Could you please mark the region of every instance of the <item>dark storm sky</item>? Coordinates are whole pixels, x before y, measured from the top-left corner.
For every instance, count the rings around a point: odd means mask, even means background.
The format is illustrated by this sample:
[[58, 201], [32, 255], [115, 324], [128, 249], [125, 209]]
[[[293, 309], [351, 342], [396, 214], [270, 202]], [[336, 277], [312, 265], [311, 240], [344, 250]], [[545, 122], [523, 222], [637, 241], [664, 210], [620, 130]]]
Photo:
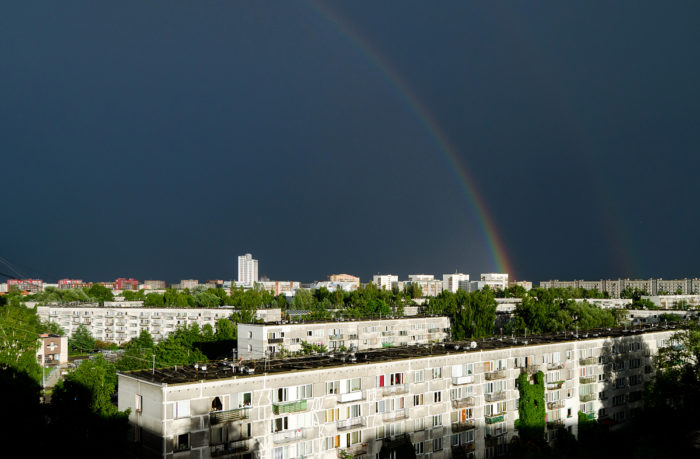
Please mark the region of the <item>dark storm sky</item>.
[[[0, 141], [3, 199], [0, 254], [26, 274], [54, 281], [64, 276], [103, 281], [121, 276], [170, 280], [236, 277], [236, 255], [251, 251], [260, 261], [260, 272], [272, 278], [311, 281], [335, 272], [354, 273], [366, 280], [375, 272], [440, 274], [457, 270], [473, 274], [497, 269], [475, 213], [447, 159], [404, 96], [357, 43], [314, 3], [304, 1], [150, 2], [61, 2], [3, 2], [0, 8]], [[453, 143], [483, 198], [519, 279], [700, 276], [698, 224], [700, 129], [700, 4], [696, 2], [451, 2], [363, 1], [326, 4], [338, 17], [376, 50], [414, 92]]]

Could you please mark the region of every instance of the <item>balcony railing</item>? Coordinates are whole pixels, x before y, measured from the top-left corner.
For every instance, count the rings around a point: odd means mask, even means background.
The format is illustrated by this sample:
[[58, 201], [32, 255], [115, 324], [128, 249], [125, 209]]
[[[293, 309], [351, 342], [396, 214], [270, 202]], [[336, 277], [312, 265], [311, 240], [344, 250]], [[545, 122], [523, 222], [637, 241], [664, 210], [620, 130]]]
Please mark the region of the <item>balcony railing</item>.
[[268, 341], [268, 343], [274, 344], [279, 343], [283, 343], [284, 338], [270, 338], [266, 341]]
[[503, 413], [499, 413], [501, 414], [495, 414], [490, 416], [488, 415], [485, 416], [485, 420], [486, 424], [492, 424], [500, 422], [503, 422], [505, 418]]
[[475, 405], [475, 398], [470, 396], [471, 397], [466, 397], [459, 399], [452, 400], [452, 404], [453, 408], [457, 408], [470, 407]]
[[585, 377], [580, 377], [579, 380], [580, 384], [587, 384], [594, 383], [597, 381], [597, 377], [595, 376], [587, 376]]
[[500, 370], [493, 371], [485, 374], [485, 379], [488, 380], [493, 380], [502, 379], [506, 377], [506, 371], [502, 369]]
[[250, 407], [246, 407], [244, 408], [239, 408], [223, 411], [218, 411], [210, 412], [210, 424], [213, 425], [221, 423], [228, 422], [236, 421], [244, 419], [248, 419], [249, 415], [249, 411]]
[[401, 409], [403, 410], [398, 410], [384, 413], [383, 418], [384, 421], [393, 421], [400, 420], [408, 418], [408, 410], [406, 409]]
[[581, 402], [586, 402], [594, 400], [598, 397], [597, 396], [596, 394], [587, 394], [585, 395], [581, 395], [579, 398]]
[[283, 403], [272, 403], [272, 410], [274, 414], [289, 413], [303, 411], [307, 409], [307, 400], [302, 400], [298, 401]]
[[560, 400], [558, 401], [552, 401], [547, 403], [547, 408], [550, 410], [563, 408], [564, 406], [564, 402]]
[[453, 377], [452, 380], [452, 384], [455, 385], [460, 385], [472, 383], [474, 382], [474, 378], [473, 375], [464, 375], [466, 376]]
[[503, 400], [506, 398], [506, 394], [503, 390], [499, 392], [487, 393], [485, 395], [485, 399], [487, 402], [491, 402]]
[[555, 390], [559, 389], [563, 386], [564, 382], [565, 381], [556, 381], [552, 382], [548, 382], [546, 386], [547, 389], [550, 390]]
[[346, 393], [338, 394], [337, 401], [339, 403], [344, 403], [362, 400], [363, 398], [363, 394], [361, 390]]
[[368, 449], [368, 445], [366, 442], [361, 444], [353, 445], [346, 448], [338, 449], [338, 457], [343, 457], [343, 453], [345, 453], [345, 457], [357, 457], [367, 453]]
[[337, 430], [345, 430], [365, 425], [365, 418], [360, 416], [355, 417], [343, 420], [337, 421]]
[[462, 431], [470, 430], [475, 428], [475, 420], [473, 419], [463, 421], [459, 422], [454, 422], [451, 424], [453, 433], [464, 432]]
[[595, 357], [586, 357], [588, 358], [583, 358], [579, 359], [580, 366], [581, 365], [589, 365], [596, 364], [598, 361], [599, 360]]
[[547, 364], [547, 370], [555, 370], [564, 368], [564, 363], [560, 362], [553, 362]]
[[241, 441], [229, 442], [220, 446], [212, 446], [211, 451], [211, 457], [217, 457], [232, 454], [241, 453], [249, 451], [250, 447], [248, 440], [243, 440]]
[[295, 430], [289, 430], [281, 431], [273, 433], [273, 443], [277, 444], [282, 443], [299, 440], [304, 438], [304, 431], [301, 429], [297, 429]]
[[403, 394], [408, 392], [408, 384], [398, 384], [396, 385], [383, 387], [383, 395], [386, 396], [394, 395]]
[[329, 340], [342, 340], [344, 339], [344, 335], [342, 334], [334, 334], [329, 336]]
[[466, 444], [452, 446], [452, 457], [464, 457], [468, 453], [475, 451], [475, 442], [465, 443]]

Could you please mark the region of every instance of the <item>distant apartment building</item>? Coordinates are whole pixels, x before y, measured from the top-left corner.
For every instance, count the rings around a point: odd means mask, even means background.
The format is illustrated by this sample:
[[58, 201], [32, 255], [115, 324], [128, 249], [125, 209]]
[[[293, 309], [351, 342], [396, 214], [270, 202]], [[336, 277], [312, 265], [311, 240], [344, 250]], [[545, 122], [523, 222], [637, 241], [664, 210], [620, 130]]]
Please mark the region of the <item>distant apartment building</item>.
[[586, 302], [592, 305], [605, 309], [616, 309], [627, 308], [631, 306], [633, 302], [633, 299], [615, 298], [588, 298], [582, 299], [578, 298], [580, 299], [575, 299], [576, 302]]
[[[161, 341], [178, 328], [197, 323], [200, 328], [206, 324], [214, 327], [217, 320], [230, 317], [234, 309], [230, 308], [156, 308], [130, 307], [67, 306], [53, 305], [49, 306], [37, 306], [37, 313], [40, 320], [58, 324], [66, 333], [70, 337], [80, 325], [85, 326], [95, 339], [122, 344], [138, 337], [142, 330], [148, 331], [155, 341]], [[270, 320], [279, 321], [281, 317], [281, 309], [258, 309], [255, 316], [262, 320]]]
[[119, 290], [121, 291], [126, 290], [137, 291], [139, 288], [139, 281], [135, 279], [131, 278], [117, 278], [114, 283], [114, 290]]
[[644, 292], [650, 296], [654, 296], [668, 294], [691, 295], [700, 295], [700, 279], [696, 278], [690, 278], [667, 280], [659, 278], [652, 278], [648, 279], [603, 279], [595, 281], [576, 280], [570, 281], [549, 280], [540, 282], [540, 287], [545, 288], [577, 288], [594, 289], [606, 293], [612, 298], [619, 298], [622, 292], [628, 289], [635, 289]]
[[474, 291], [481, 290], [488, 286], [492, 290], [505, 290], [508, 286], [508, 274], [504, 273], [482, 273], [479, 281], [472, 281], [469, 283], [470, 287], [470, 291]]
[[456, 273], [452, 274], [443, 274], [443, 290], [449, 291], [455, 294], [460, 288], [466, 292], [470, 291], [469, 290], [469, 284], [470, 278], [469, 274]]
[[531, 281], [509, 281], [508, 285], [511, 288], [518, 286], [523, 288], [527, 291], [531, 290], [533, 286]]
[[180, 281], [180, 288], [183, 289], [193, 289], [199, 285], [199, 281], [196, 279], [184, 279]]
[[404, 282], [404, 285], [416, 285], [421, 288], [423, 297], [431, 297], [439, 295], [443, 290], [443, 280], [435, 280], [434, 275], [418, 274], [409, 274], [408, 276], [409, 280]]
[[360, 278], [352, 275], [346, 274], [333, 274], [328, 276], [328, 282], [349, 283], [354, 283], [357, 289], [360, 285]]
[[344, 281], [321, 281], [310, 284], [310, 289], [314, 290], [315, 289], [325, 288], [332, 292], [333, 292], [339, 289], [343, 291], [350, 292], [355, 290], [358, 288], [358, 284], [353, 281], [352, 282]]
[[43, 290], [43, 281], [39, 279], [9, 279], [7, 282], [8, 290], [16, 289], [22, 292], [36, 293]]
[[156, 370], [144, 370], [118, 374], [118, 409], [129, 410], [133, 437], [138, 447], [154, 457], [230, 457], [252, 459], [300, 458], [335, 459], [339, 457], [376, 458], [381, 450], [390, 457], [398, 457], [402, 448], [413, 448], [418, 458], [443, 459], [454, 457], [491, 458], [505, 454], [517, 428], [519, 394], [515, 382], [518, 375], [544, 372], [545, 440], [553, 441], [560, 426], [577, 436], [579, 416], [618, 425], [635, 416], [643, 405], [643, 385], [653, 374], [650, 358], [669, 343], [673, 330], [639, 332], [615, 330], [604, 333], [563, 339], [559, 336], [534, 336], [527, 341], [509, 338], [432, 346], [418, 346], [263, 361], [223, 362]]
[[79, 289], [88, 285], [80, 279], [60, 279], [57, 284], [58, 289]]
[[373, 275], [373, 283], [380, 289], [391, 290], [394, 284], [398, 282], [398, 275], [387, 275]]
[[56, 365], [63, 364], [68, 362], [68, 337], [51, 334], [40, 334], [39, 337], [40, 344], [36, 352], [37, 362], [41, 365]]
[[690, 308], [695, 309], [700, 308], [700, 295], [656, 295], [654, 296], [642, 296], [642, 299], [648, 299], [657, 306], [663, 309], [677, 309]]
[[143, 284], [142, 288], [146, 290], [165, 290], [166, 288], [166, 282], [163, 280], [145, 280]]
[[238, 257], [238, 283], [247, 287], [252, 287], [258, 280], [258, 260], [252, 258], [252, 254], [248, 253]]
[[300, 282], [292, 281], [261, 281], [263, 282], [258, 282], [254, 285], [259, 286], [268, 291], [276, 296], [278, 296], [282, 294], [288, 297], [294, 296], [296, 292], [300, 287]]
[[448, 317], [413, 317], [409, 318], [364, 320], [336, 322], [317, 322], [266, 324], [238, 324], [238, 356], [245, 359], [260, 358], [277, 355], [282, 348], [295, 353], [302, 349], [301, 342], [324, 346], [328, 349], [352, 348], [360, 350], [416, 344], [425, 344], [433, 342], [442, 342], [450, 338], [450, 323]]

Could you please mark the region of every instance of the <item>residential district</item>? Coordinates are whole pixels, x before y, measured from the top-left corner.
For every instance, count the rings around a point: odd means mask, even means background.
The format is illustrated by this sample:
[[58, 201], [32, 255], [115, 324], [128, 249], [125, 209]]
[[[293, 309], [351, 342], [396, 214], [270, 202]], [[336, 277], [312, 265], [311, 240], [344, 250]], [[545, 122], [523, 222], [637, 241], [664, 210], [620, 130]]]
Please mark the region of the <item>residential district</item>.
[[[696, 320], [700, 303], [700, 279], [673, 279], [573, 281], [515, 282], [505, 273], [483, 273], [475, 281], [467, 274], [411, 274], [405, 281], [392, 274], [376, 274], [368, 284], [349, 274], [334, 274], [319, 282], [273, 281], [258, 276], [258, 261], [247, 253], [239, 257], [237, 281], [187, 279], [167, 286], [165, 281], [119, 278], [112, 282], [89, 283], [78, 279], [62, 279], [53, 285], [37, 279], [8, 279], [0, 288], [6, 309], [13, 305], [33, 312], [42, 326], [35, 348], [36, 361], [41, 367], [42, 402], [49, 404], [55, 387], [57, 395], [86, 362], [107, 362], [117, 369], [114, 408], [128, 419], [129, 454], [137, 457], [298, 458], [470, 457], [487, 458], [507, 455], [534, 427], [536, 440], [552, 445], [563, 436], [579, 437], [581, 426], [596, 423], [614, 431], [639, 415], [644, 408], [644, 389], [659, 373], [659, 355], [682, 346], [678, 332]], [[186, 332], [210, 347], [189, 347], [178, 358], [164, 349], [182, 345]], [[0, 325], [4, 332], [13, 328], [8, 314]], [[539, 410], [534, 422], [527, 409]], [[534, 401], [527, 388], [537, 391]]]

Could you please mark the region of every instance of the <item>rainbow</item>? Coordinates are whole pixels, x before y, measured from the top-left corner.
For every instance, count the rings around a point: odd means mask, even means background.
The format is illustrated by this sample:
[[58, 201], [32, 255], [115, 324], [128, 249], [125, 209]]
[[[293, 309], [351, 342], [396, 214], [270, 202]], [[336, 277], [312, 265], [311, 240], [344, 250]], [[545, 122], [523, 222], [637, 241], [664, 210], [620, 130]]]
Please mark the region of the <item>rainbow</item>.
[[443, 155], [464, 192], [477, 218], [495, 264], [496, 269], [500, 272], [514, 274], [511, 262], [507, 256], [505, 247], [492, 218], [487, 209], [485, 201], [476, 188], [475, 183], [466, 166], [460, 159], [456, 149], [430, 112], [417, 95], [386, 58], [367, 40], [363, 37], [346, 21], [326, 5], [311, 1], [312, 8], [332, 24], [373, 63], [390, 85], [394, 87], [417, 119], [427, 130]]

